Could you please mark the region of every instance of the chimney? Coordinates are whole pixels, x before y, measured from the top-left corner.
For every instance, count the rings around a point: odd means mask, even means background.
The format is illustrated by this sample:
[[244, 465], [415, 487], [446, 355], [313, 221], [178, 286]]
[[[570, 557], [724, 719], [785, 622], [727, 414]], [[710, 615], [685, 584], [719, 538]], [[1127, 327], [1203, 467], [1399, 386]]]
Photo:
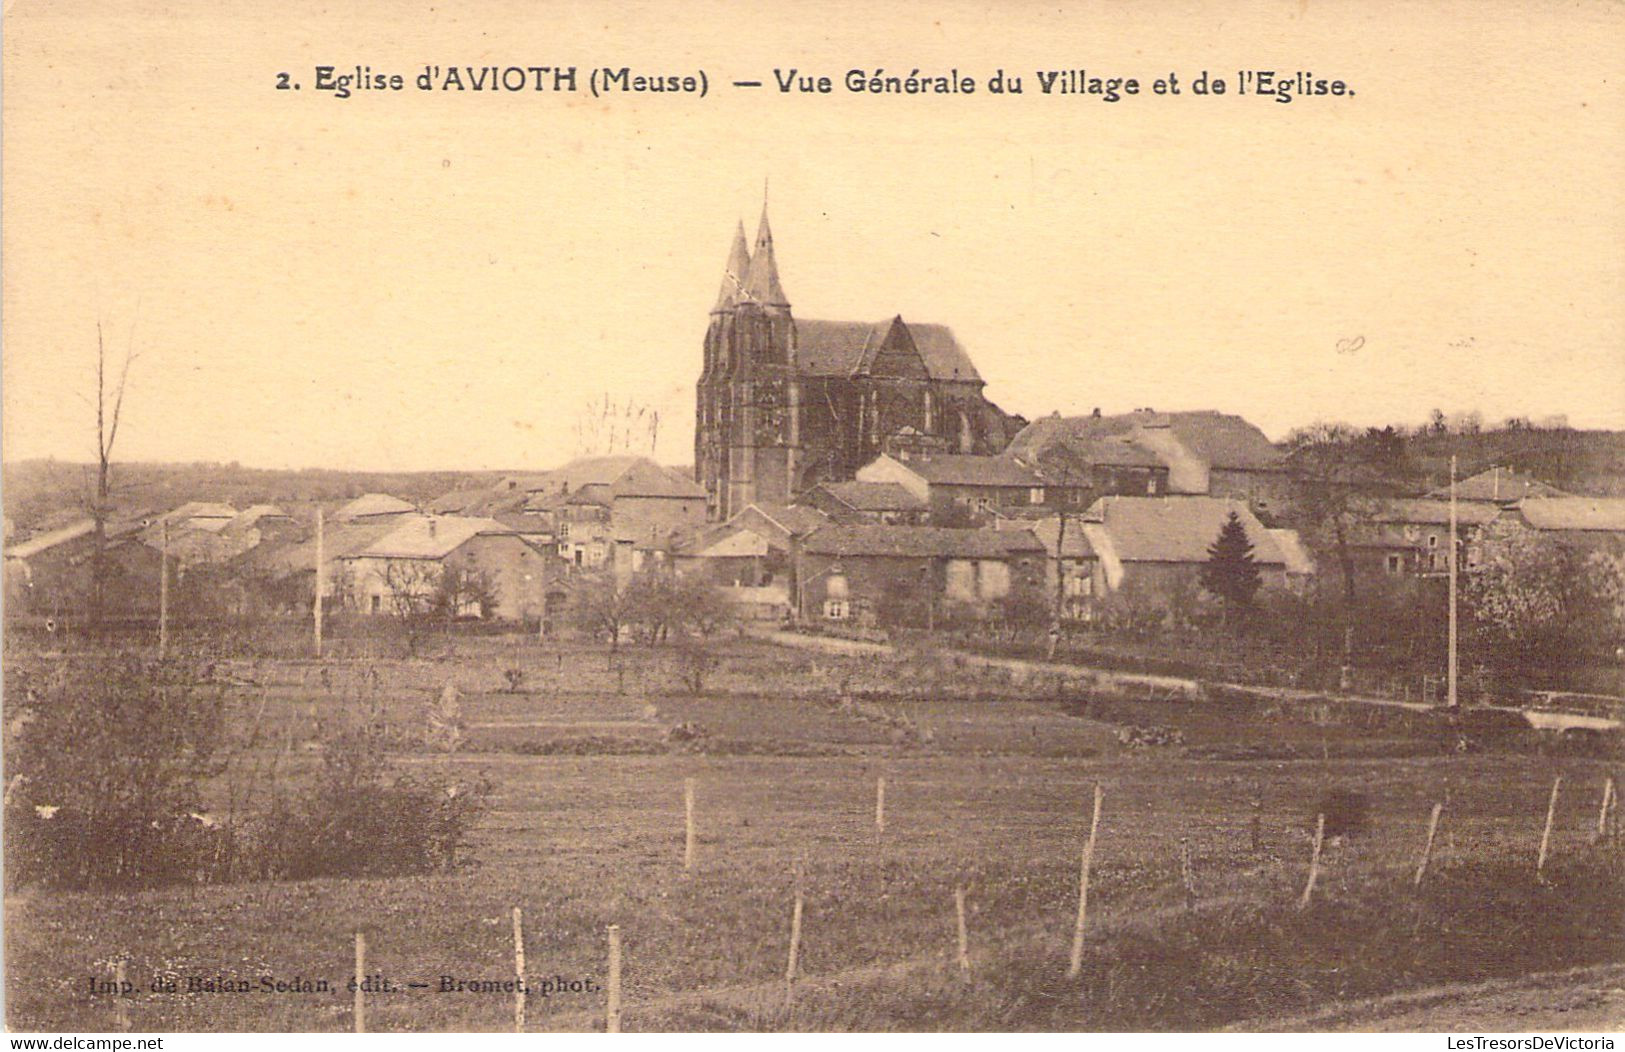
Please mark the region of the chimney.
[[435, 538], [437, 531], [437, 520], [433, 517], [429, 517], [427, 525], [429, 538]]

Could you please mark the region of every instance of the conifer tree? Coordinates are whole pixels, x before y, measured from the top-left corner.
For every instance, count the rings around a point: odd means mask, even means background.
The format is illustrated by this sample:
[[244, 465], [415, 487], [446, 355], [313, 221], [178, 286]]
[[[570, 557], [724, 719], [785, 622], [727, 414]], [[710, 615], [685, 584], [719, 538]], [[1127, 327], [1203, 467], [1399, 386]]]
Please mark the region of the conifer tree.
[[1244, 526], [1237, 513], [1232, 511], [1215, 541], [1208, 549], [1208, 561], [1201, 569], [1201, 583], [1206, 590], [1221, 597], [1229, 607], [1237, 609], [1249, 607], [1262, 583], [1260, 571], [1253, 557], [1253, 546], [1248, 539]]

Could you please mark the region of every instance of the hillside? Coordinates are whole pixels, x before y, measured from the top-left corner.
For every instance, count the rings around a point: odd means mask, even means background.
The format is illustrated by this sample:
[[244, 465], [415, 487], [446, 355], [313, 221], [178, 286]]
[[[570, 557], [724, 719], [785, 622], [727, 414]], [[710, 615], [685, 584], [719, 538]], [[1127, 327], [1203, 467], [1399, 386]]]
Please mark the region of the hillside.
[[1510, 467], [1578, 495], [1625, 496], [1625, 431], [1540, 430], [1488, 431], [1475, 434], [1427, 434], [1407, 438], [1407, 449], [1414, 465], [1428, 476], [1433, 486], [1443, 486], [1448, 482], [1450, 456], [1458, 456], [1458, 475], [1464, 478], [1493, 466]]
[[[413, 502], [425, 502], [462, 485], [492, 485], [501, 472], [376, 472], [317, 469], [293, 470], [258, 469], [218, 463], [130, 463], [114, 465], [114, 499], [119, 507], [130, 510], [171, 508], [190, 500], [224, 501], [240, 508], [262, 502], [287, 505], [290, 512], [308, 503], [344, 501], [368, 492], [385, 492]], [[94, 487], [94, 466], [47, 459], [4, 464], [0, 471], [5, 514], [13, 523], [25, 528], [84, 507]]]

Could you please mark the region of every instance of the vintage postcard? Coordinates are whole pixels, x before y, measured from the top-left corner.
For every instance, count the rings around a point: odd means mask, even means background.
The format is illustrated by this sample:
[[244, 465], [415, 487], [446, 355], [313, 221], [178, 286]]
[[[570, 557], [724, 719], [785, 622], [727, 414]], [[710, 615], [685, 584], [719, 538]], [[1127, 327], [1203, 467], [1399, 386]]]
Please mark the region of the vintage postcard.
[[9, 0], [3, 17], [4, 1020], [36, 1034], [524, 1032], [1369, 1032], [1543, 1035], [1531, 1048], [1608, 1048], [1625, 1019], [1625, 846], [1618, 811], [1625, 729], [1625, 6], [1611, 0], [1492, 2], [805, 3]]

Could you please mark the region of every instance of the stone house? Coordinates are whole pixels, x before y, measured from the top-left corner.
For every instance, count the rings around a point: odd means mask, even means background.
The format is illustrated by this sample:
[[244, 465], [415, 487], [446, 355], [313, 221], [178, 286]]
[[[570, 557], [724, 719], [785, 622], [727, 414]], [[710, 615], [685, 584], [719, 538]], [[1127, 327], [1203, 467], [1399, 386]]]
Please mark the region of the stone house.
[[370, 614], [399, 614], [404, 601], [420, 600], [432, 594], [448, 570], [456, 569], [483, 576], [493, 589], [493, 603], [485, 608], [460, 611], [462, 615], [512, 620], [536, 620], [543, 616], [556, 563], [550, 554], [536, 548], [495, 520], [475, 517], [429, 516], [407, 520], [366, 546], [337, 560], [347, 580], [347, 593], [357, 609]]
[[986, 520], [997, 510], [1043, 504], [1045, 499], [1045, 481], [1036, 471], [1008, 457], [949, 454], [929, 454], [900, 459], [884, 454], [857, 471], [858, 482], [896, 484], [927, 506], [932, 523], [949, 523], [965, 517]]
[[1286, 588], [1288, 583], [1288, 560], [1277, 541], [1242, 500], [1201, 496], [1133, 497], [1103, 496], [1084, 513], [1079, 524], [1095, 556], [1091, 594], [1098, 601], [1116, 594], [1130, 594], [1152, 605], [1173, 608], [1192, 600], [1201, 593], [1201, 571], [1209, 560], [1209, 551], [1232, 512], [1242, 521], [1264, 588]]
[[845, 482], [827, 482], [819, 484], [801, 495], [799, 503], [817, 508], [837, 524], [925, 525], [929, 515], [929, 504], [896, 482], [866, 482], [853, 480]]
[[1028, 531], [873, 525], [820, 527], [798, 542], [794, 558], [794, 605], [801, 620], [874, 622], [887, 604], [900, 597], [925, 604], [929, 617], [943, 616], [954, 605], [984, 614], [992, 603], [1019, 587], [1040, 588], [1044, 579], [1044, 545]]

